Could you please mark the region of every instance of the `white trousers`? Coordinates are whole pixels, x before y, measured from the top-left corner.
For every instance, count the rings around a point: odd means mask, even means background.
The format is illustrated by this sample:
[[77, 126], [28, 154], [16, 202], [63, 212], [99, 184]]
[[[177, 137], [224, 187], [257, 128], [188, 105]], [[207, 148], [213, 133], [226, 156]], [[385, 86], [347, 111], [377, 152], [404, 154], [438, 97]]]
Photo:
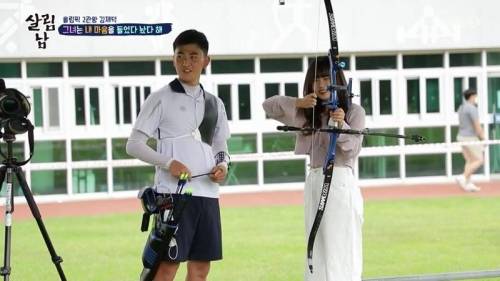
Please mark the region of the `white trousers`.
[[[345, 167], [334, 167], [328, 199], [321, 223], [315, 241], [313, 255], [313, 273], [311, 274], [307, 265], [307, 256], [304, 277], [304, 281], [360, 281], [362, 276], [362, 234], [363, 212], [363, 199], [359, 188], [356, 184], [351, 168]], [[306, 243], [316, 214], [319, 202], [324, 176], [321, 168], [311, 169], [307, 178], [304, 192]]]

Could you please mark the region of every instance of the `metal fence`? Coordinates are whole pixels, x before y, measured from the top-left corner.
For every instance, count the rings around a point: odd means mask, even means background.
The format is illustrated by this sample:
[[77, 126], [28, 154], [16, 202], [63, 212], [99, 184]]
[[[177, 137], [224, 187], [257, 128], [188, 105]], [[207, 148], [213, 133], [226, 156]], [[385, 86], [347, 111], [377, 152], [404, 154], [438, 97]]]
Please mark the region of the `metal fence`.
[[463, 280], [489, 278], [500, 277], [500, 269], [494, 270], [478, 271], [460, 272], [443, 273], [423, 275], [403, 276], [385, 277], [377, 278], [373, 278], [363, 279], [363, 281], [438, 281], [459, 280]]

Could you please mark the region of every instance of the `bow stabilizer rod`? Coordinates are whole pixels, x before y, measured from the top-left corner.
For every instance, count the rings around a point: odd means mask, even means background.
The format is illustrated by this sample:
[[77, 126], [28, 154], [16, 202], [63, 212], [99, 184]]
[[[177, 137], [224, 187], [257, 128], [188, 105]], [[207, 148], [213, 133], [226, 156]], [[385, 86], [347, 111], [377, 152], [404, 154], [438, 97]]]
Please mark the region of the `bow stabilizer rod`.
[[370, 136], [376, 136], [396, 138], [408, 139], [413, 141], [417, 143], [423, 143], [426, 141], [425, 137], [418, 135], [405, 135], [384, 133], [376, 132], [372, 132], [367, 128], [363, 130], [345, 129], [336, 128], [332, 127], [328, 128], [310, 128], [308, 127], [302, 128], [290, 126], [277, 126], [277, 130], [286, 132], [289, 131], [313, 132], [337, 133], [342, 134], [363, 135]]

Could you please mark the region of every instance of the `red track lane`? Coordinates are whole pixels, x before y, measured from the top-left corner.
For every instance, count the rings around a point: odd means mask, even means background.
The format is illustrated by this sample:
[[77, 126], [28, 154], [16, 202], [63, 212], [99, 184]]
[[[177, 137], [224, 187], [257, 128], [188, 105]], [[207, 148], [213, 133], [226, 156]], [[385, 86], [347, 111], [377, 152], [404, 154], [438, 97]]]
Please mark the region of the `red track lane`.
[[[385, 200], [411, 198], [428, 198], [462, 196], [481, 197], [500, 196], [500, 181], [494, 181], [486, 183], [478, 183], [477, 185], [481, 187], [481, 191], [472, 193], [463, 191], [455, 184], [406, 185], [400, 186], [376, 187], [364, 187], [362, 191], [366, 201], [375, 200]], [[126, 199], [111, 199], [76, 201], [71, 201], [60, 203], [50, 203], [36, 204], [39, 208], [43, 218], [50, 217], [60, 217], [94, 215], [117, 213], [138, 213], [143, 210], [137, 198], [128, 198]], [[301, 205], [303, 202], [303, 191], [270, 191], [268, 192], [242, 193], [222, 194], [220, 201], [222, 207], [268, 206], [291, 205]], [[26, 203], [15, 203], [14, 219], [28, 219], [32, 217], [29, 207]], [[3, 205], [0, 209], [4, 213]]]

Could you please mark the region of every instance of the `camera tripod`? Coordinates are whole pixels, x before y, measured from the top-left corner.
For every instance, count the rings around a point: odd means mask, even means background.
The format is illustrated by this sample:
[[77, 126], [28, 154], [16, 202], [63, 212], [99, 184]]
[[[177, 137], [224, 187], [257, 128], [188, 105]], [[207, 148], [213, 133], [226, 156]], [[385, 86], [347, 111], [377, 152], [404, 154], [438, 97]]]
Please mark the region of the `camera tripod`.
[[[51, 241], [41, 217], [41, 215], [26, 181], [20, 166], [26, 164], [28, 161], [19, 162], [12, 156], [12, 149], [13, 141], [15, 141], [15, 135], [7, 133], [1, 134], [0, 132], [0, 138], [3, 138], [7, 145], [7, 156], [0, 152], [5, 158], [2, 163], [3, 164], [0, 168], [0, 188], [6, 178], [5, 192], [6, 196], [5, 213], [5, 230], [4, 253], [4, 266], [0, 269], [0, 273], [3, 277], [4, 281], [8, 281], [11, 273], [10, 259], [11, 249], [11, 240], [12, 236], [11, 232], [12, 222], [12, 215], [14, 211], [13, 182], [13, 175], [15, 174], [28, 204], [32, 214], [36, 221], [52, 259], [52, 261], [55, 265], [61, 281], [67, 281], [61, 266], [62, 258], [57, 255]], [[32, 150], [32, 139], [30, 134], [30, 150]]]

